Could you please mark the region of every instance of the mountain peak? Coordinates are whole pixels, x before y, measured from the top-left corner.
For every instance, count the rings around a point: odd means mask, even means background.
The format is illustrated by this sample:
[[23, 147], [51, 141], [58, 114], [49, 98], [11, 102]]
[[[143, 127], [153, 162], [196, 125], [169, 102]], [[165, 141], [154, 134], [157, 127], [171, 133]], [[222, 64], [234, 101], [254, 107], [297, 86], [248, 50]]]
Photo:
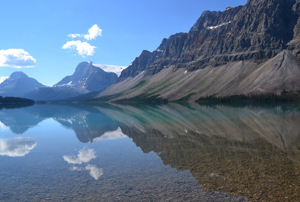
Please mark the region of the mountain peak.
[[13, 72], [10, 76], [10, 77], [0, 84], [0, 95], [2, 96], [6, 96], [23, 97], [27, 92], [41, 88], [45, 86], [34, 79], [29, 77], [24, 73], [20, 71], [16, 71], [18, 72]]
[[86, 93], [94, 91], [98, 91], [102, 90], [110, 85], [115, 82], [115, 81], [118, 77], [117, 74], [113, 73], [108, 73], [98, 67], [93, 65], [93, 62], [89, 61], [87, 62], [82, 62], [77, 65], [75, 72], [71, 75], [64, 78], [61, 81], [54, 85], [54, 87], [68, 87], [79, 90], [77, 91], [81, 93]]
[[90, 61], [84, 61], [80, 63], [79, 63], [76, 68], [76, 69], [80, 68], [78, 69], [83, 68], [84, 68], [92, 66], [93, 63]]
[[294, 3], [298, 0], [248, 0], [246, 4], [247, 5], [253, 5], [264, 4], [269, 3], [267, 4], [272, 4], [277, 3], [275, 4], [280, 3], [286, 3], [290, 2]]
[[21, 71], [15, 71], [17, 72], [13, 72], [10, 76], [9, 79], [15, 79], [24, 78], [28, 78], [28, 76], [24, 73]]
[[86, 66], [91, 65], [94, 63], [91, 61], [82, 61], [84, 62], [80, 62], [77, 66], [77, 67], [80, 66]]

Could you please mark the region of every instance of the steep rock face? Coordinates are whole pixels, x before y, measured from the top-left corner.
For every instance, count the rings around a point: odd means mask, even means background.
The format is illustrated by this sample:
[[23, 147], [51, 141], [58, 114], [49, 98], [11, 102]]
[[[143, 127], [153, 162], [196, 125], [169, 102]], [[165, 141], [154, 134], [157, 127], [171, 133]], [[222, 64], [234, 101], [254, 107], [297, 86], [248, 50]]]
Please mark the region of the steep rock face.
[[145, 76], [150, 76], [155, 74], [159, 72], [163, 69], [164, 69], [173, 64], [177, 64], [178, 61], [177, 61], [180, 57], [183, 51], [185, 41], [188, 35], [185, 33], [180, 33], [170, 37], [169, 44], [170, 45], [166, 46], [161, 55], [161, 57], [156, 57], [156, 60], [147, 69]]
[[[200, 17], [187, 35], [182, 33], [170, 37], [167, 43], [165, 38], [162, 43], [166, 44], [166, 48], [161, 48], [162, 44], [155, 52], [151, 53], [155, 54], [159, 49], [162, 53], [157, 57], [152, 58], [145, 63], [140, 63], [142, 71], [147, 70], [146, 75], [152, 75], [169, 66], [174, 65], [178, 68], [183, 67], [192, 70], [203, 68], [210, 65], [217, 66], [236, 61], [249, 60], [261, 62], [271, 58], [287, 48], [287, 43], [293, 39], [294, 35], [294, 30], [299, 14], [298, 2], [295, 0], [249, 0], [246, 5], [233, 8], [228, 8], [222, 12], [205, 11]], [[134, 61], [139, 61], [145, 59], [145, 54], [143, 54]], [[123, 79], [129, 74], [124, 74]], [[131, 68], [132, 72], [136, 68]], [[147, 54], [149, 59], [150, 52]]]
[[46, 87], [44, 85], [40, 83], [36, 80], [27, 76], [25, 73], [21, 72], [15, 72], [11, 74], [9, 78], [4, 81], [4, 82], [0, 84], [0, 95], [2, 96], [6, 96], [23, 97], [25, 93], [26, 93], [33, 90], [38, 89], [42, 87]]
[[164, 59], [155, 63], [149, 71], [155, 73], [154, 69], [161, 69], [160, 64], [162, 63], [170, 65], [174, 65], [178, 68], [183, 67], [189, 70], [194, 70], [205, 67], [210, 65], [215, 66], [219, 66], [231, 62], [245, 60], [249, 60], [262, 62], [275, 56], [287, 47], [287, 43], [293, 39], [293, 30], [298, 18], [298, 14], [292, 9], [297, 0], [264, 0], [256, 1], [250, 0], [245, 6], [241, 6], [234, 8], [229, 8], [222, 12], [212, 12], [208, 11], [204, 12], [191, 29], [187, 36], [180, 38], [184, 46], [178, 46], [178, 42], [174, 41], [170, 46], [169, 54], [165, 54]]
[[[298, 18], [297, 23], [294, 28], [294, 35], [293, 40], [291, 40], [288, 44], [288, 49], [293, 53], [299, 58], [300, 58], [300, 18]], [[294, 4], [293, 8], [293, 12], [298, 13], [296, 14], [300, 16], [300, 2], [298, 1]]]
[[134, 77], [138, 75], [141, 72], [145, 70], [146, 70], [147, 66], [150, 62], [152, 58], [152, 53], [146, 50], [144, 50], [139, 57], [136, 58], [129, 67], [122, 71], [122, 72], [118, 80], [118, 82], [122, 81], [126, 78], [130, 77]]
[[106, 72], [98, 67], [94, 66], [92, 62], [81, 62], [77, 67], [73, 75], [67, 76], [60, 81], [52, 87], [42, 88], [35, 91], [32, 91], [26, 94], [26, 97], [36, 100], [44, 100], [49, 101], [66, 99], [88, 93], [96, 91], [101, 91], [108, 87], [116, 81], [118, 77], [117, 74], [110, 72]]
[[167, 39], [163, 39], [160, 45], [155, 51], [151, 52], [150, 52], [146, 50], [143, 51], [140, 56], [135, 59], [130, 66], [129, 66], [124, 70], [122, 72], [117, 82], [120, 82], [124, 80], [129, 77], [134, 77], [138, 75], [140, 73], [149, 69], [153, 64], [155, 62], [161, 58], [165, 57], [166, 54], [169, 54], [169, 48], [172, 43], [182, 37], [186, 35], [185, 33], [178, 33], [174, 35], [172, 35]]
[[[224, 12], [205, 11], [200, 17], [188, 33], [182, 33], [175, 37], [171, 36], [164, 48], [159, 48], [152, 53], [147, 52], [146, 62], [130, 66], [121, 73], [122, 79], [98, 96], [122, 93], [122, 98], [128, 98], [140, 95], [147, 96], [157, 96], [173, 100], [188, 96], [195, 98], [208, 95], [222, 95], [264, 93], [278, 93], [284, 89], [295, 90], [300, 89], [299, 79], [300, 39], [300, 3], [296, 0], [248, 0], [246, 5], [233, 8], [228, 7]], [[143, 53], [135, 62], [145, 58]], [[153, 56], [159, 50], [160, 54]], [[130, 71], [130, 75], [124, 73]]]

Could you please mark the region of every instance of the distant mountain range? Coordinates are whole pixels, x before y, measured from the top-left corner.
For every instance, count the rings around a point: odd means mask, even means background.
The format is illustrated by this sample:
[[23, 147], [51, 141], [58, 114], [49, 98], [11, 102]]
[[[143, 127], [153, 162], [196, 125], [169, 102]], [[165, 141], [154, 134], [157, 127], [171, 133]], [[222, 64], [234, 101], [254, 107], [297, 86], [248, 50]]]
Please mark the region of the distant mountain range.
[[110, 72], [106, 72], [98, 67], [94, 66], [92, 62], [81, 62], [77, 67], [75, 71], [72, 76], [67, 76], [60, 81], [52, 87], [40, 88], [34, 91], [29, 92], [25, 94], [25, 97], [36, 100], [46, 100], [48, 101], [61, 100], [69, 98], [96, 91], [101, 91], [108, 87], [116, 81], [118, 77], [117, 74]]
[[81, 62], [77, 67], [73, 75], [67, 76], [60, 81], [52, 87], [47, 87], [34, 79], [29, 77], [22, 72], [14, 72], [10, 77], [0, 84], [0, 96], [9, 96], [22, 97], [29, 98], [35, 100], [42, 100], [46, 101], [61, 100], [69, 98], [96, 91], [100, 92], [112, 84], [116, 81], [118, 77], [116, 73], [107, 72], [96, 66], [91, 62]]
[[27, 76], [25, 73], [19, 71], [11, 74], [9, 78], [3, 81], [0, 85], [0, 96], [6, 97], [5, 96], [23, 97], [25, 93], [45, 87], [44, 85], [40, 83], [36, 80]]
[[242, 94], [246, 95], [259, 94], [278, 94], [283, 91], [300, 91], [300, 2], [296, 0], [248, 0], [246, 5], [233, 8], [229, 7], [224, 11], [204, 11], [188, 33], [177, 33], [163, 40], [156, 50], [152, 52], [145, 50], [133, 61], [131, 65], [124, 69], [113, 66], [118, 72], [122, 71], [118, 78], [116, 74], [104, 72], [101, 68], [105, 66], [96, 65], [90, 62], [84, 62], [79, 64], [74, 74], [66, 77], [52, 87], [46, 87], [34, 80], [30, 80], [17, 82], [12, 76], [0, 84], [0, 95], [13, 95], [22, 96], [36, 100], [59, 100], [64, 99], [98, 101], [116, 101], [116, 100], [157, 98], [172, 101], [184, 100], [189, 101], [194, 101], [206, 96], [224, 96]]

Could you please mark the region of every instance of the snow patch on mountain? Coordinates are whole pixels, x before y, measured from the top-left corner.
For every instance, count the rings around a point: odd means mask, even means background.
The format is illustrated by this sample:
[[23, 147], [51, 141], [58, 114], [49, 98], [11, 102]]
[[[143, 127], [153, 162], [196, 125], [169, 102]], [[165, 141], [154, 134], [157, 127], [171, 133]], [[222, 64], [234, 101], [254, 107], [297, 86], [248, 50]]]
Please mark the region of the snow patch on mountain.
[[231, 23], [233, 21], [228, 21], [230, 22], [226, 22], [215, 26], [208, 26], [207, 29], [214, 30], [212, 29], [216, 29], [223, 26]]
[[[54, 87], [60, 87], [67, 86], [71, 87], [75, 85], [71, 83], [73, 82], [71, 81], [65, 84], [58, 85], [54, 85]], [[82, 82], [81, 80], [80, 82]]]
[[101, 64], [97, 64], [93, 63], [92, 65], [96, 67], [98, 67], [105, 71], [106, 72], [111, 72], [116, 73], [119, 77], [123, 69], [127, 68], [124, 66], [109, 65]]
[[164, 50], [157, 48], [159, 49], [157, 49], [154, 51], [160, 52], [164, 52]]

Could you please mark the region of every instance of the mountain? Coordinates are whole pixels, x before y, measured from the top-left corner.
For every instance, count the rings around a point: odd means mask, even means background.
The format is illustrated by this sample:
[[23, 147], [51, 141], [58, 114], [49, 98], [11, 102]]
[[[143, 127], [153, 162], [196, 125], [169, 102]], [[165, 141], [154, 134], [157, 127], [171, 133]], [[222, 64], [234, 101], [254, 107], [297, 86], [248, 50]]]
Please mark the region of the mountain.
[[121, 74], [116, 83], [99, 94], [96, 98], [106, 98], [112, 100], [140, 97], [148, 98], [155, 97], [167, 99], [172, 101], [182, 99], [196, 100], [200, 97], [210, 95], [223, 96], [237, 94], [252, 94], [279, 93], [284, 90], [295, 91], [300, 89], [300, 39], [300, 2], [296, 0], [248, 0], [246, 5], [233, 8], [228, 7], [225, 11], [204, 11], [188, 33], [179, 33], [171, 36], [167, 39], [163, 39], [161, 45], [153, 52], [144, 50]]
[[165, 50], [170, 46], [173, 41], [184, 36], [186, 34], [182, 33], [178, 33], [176, 34], [171, 36], [167, 39], [163, 39], [163, 40], [159, 47], [154, 51], [152, 53], [146, 50], [143, 51], [140, 56], [135, 59], [129, 67], [122, 71], [120, 76], [118, 80], [119, 83], [129, 77], [134, 77], [138, 75], [140, 73], [149, 69], [158, 58], [161, 57]]
[[0, 96], [4, 96], [2, 97], [8, 96], [19, 97], [23, 97], [27, 92], [38, 89], [42, 87], [46, 87], [44, 85], [40, 83], [36, 80], [27, 76], [25, 73], [19, 71], [11, 74], [10, 77], [0, 84]]
[[102, 90], [106, 88], [110, 85], [115, 82], [118, 77], [115, 73], [110, 72], [106, 72], [100, 68], [95, 66], [94, 66], [92, 62], [81, 62], [77, 67], [73, 75], [65, 77], [59, 82], [52, 87], [58, 87], [69, 86], [77, 89], [80, 91], [85, 92], [83, 93], [94, 91], [98, 91]]
[[75, 71], [73, 75], [67, 76], [60, 81], [52, 87], [41, 88], [26, 94], [26, 97], [36, 100], [44, 100], [48, 101], [57, 100], [61, 100], [66, 99], [84, 94], [97, 91], [101, 91], [108, 87], [116, 81], [118, 77], [117, 74], [110, 72], [106, 72], [100, 68], [96, 66], [91, 62], [82, 62], [77, 66]]

